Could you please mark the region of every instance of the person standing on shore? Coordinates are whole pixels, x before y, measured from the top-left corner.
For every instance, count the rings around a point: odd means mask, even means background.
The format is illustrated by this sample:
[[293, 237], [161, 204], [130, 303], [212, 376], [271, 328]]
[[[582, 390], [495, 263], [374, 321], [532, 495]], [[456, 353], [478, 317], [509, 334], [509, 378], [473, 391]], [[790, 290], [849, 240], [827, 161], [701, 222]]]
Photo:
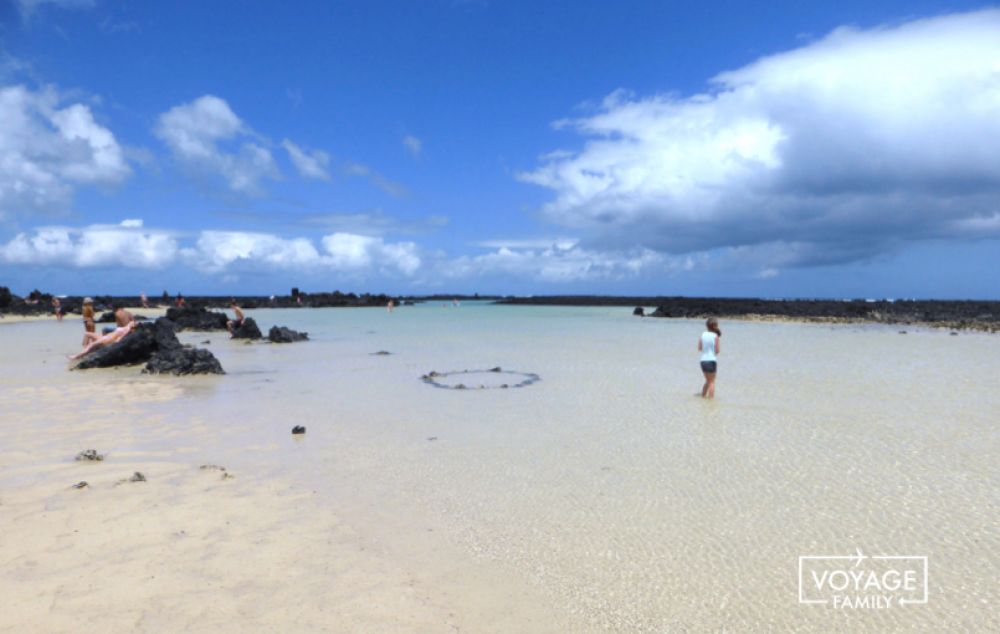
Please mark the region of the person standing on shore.
[[61, 300], [57, 297], [53, 297], [52, 302], [53, 309], [55, 316], [58, 321], [62, 321], [64, 314], [61, 305]]
[[93, 304], [93, 299], [89, 297], [85, 297], [83, 301], [82, 311], [82, 316], [85, 330], [85, 334], [81, 345], [85, 346], [92, 339], [86, 335], [88, 333], [94, 334], [96, 329], [95, 322], [95, 316]]
[[706, 323], [706, 331], [702, 333], [698, 343], [698, 349], [701, 353], [701, 368], [705, 378], [705, 382], [701, 391], [701, 396], [705, 398], [714, 398], [717, 369], [717, 356], [720, 352], [720, 344], [721, 332], [717, 319], [713, 317], [708, 319]]

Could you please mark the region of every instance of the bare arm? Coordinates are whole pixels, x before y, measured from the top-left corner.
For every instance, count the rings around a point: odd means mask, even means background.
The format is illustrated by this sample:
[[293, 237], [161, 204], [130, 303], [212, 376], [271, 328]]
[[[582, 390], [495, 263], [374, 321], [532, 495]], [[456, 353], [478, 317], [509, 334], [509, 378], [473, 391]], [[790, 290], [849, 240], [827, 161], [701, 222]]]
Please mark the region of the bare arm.
[[720, 343], [721, 339], [722, 338], [717, 335], [715, 339], [715, 353], [718, 354], [720, 353]]

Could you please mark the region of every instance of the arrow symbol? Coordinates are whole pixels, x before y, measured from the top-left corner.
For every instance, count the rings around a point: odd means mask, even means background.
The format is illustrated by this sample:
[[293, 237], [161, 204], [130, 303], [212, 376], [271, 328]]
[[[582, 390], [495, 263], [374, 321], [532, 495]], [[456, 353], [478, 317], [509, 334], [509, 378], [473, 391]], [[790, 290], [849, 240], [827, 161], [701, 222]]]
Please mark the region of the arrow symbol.
[[850, 558], [852, 560], [856, 560], [855, 567], [859, 567], [863, 560], [869, 557], [863, 554], [859, 547], [856, 547], [856, 555]]

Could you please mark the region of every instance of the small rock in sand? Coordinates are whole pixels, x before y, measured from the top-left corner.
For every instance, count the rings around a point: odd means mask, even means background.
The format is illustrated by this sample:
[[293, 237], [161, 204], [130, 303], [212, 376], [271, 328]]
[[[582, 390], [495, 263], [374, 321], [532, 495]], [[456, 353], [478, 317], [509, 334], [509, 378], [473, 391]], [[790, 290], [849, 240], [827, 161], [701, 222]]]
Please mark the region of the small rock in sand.
[[90, 485], [85, 481], [81, 481], [71, 487], [77, 489], [82, 489], [87, 487]]
[[103, 461], [105, 457], [103, 454], [99, 454], [96, 450], [92, 449], [88, 449], [77, 454], [75, 460], [80, 461]]
[[145, 476], [140, 472], [136, 471], [133, 475], [129, 480], [132, 482], [146, 482], [147, 480]]
[[306, 432], [306, 428], [303, 426], [294, 426], [291, 433], [296, 435], [303, 434]]

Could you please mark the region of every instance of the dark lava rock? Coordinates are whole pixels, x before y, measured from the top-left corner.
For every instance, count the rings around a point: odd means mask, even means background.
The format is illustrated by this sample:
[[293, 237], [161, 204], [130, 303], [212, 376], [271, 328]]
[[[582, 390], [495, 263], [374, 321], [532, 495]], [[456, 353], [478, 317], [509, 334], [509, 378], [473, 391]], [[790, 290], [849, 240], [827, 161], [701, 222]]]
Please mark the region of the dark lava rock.
[[639, 307], [635, 307], [633, 311], [633, 316], [644, 316], [644, 308], [640, 306]]
[[289, 343], [308, 340], [308, 333], [295, 331], [283, 326], [272, 326], [269, 331], [267, 339], [273, 343]]
[[79, 452], [74, 460], [81, 461], [103, 461], [105, 457], [103, 454], [99, 454], [95, 449], [90, 449]]
[[392, 354], [391, 352], [383, 350], [378, 351], [370, 354], [373, 356], [388, 356]]
[[170, 319], [160, 318], [151, 324], [141, 324], [119, 342], [91, 352], [78, 363], [76, 369], [102, 368], [146, 363], [144, 372], [153, 374], [166, 373], [178, 375], [195, 374], [225, 374], [217, 359], [209, 351], [182, 346], [175, 335], [175, 325]]
[[116, 343], [93, 351], [87, 355], [76, 365], [76, 369], [88, 369], [140, 364], [148, 360], [159, 347], [156, 336], [151, 328], [137, 328]]
[[129, 480], [132, 482], [143, 482], [147, 481], [146, 477], [140, 472], [134, 472], [133, 476]]
[[202, 374], [226, 374], [217, 359], [209, 350], [184, 347], [162, 349], [153, 354], [143, 370], [144, 373], [153, 374], [168, 374], [179, 375]]
[[231, 337], [234, 339], [246, 339], [257, 340], [262, 338], [263, 336], [254, 319], [250, 318], [245, 318], [239, 328], [238, 328], [233, 332]]
[[292, 429], [291, 433], [297, 435], [303, 434], [306, 432], [306, 428], [303, 426], [296, 426]]
[[77, 489], [82, 489], [87, 487], [90, 485], [85, 481], [81, 481], [71, 487]]
[[209, 311], [203, 307], [190, 307], [178, 308], [174, 307], [167, 310], [166, 318], [175, 323], [178, 330], [194, 330], [201, 331], [226, 330], [229, 319], [226, 313]]
[[497, 366], [488, 370], [488, 372], [497, 373], [503, 372], [502, 371], [501, 367]]

